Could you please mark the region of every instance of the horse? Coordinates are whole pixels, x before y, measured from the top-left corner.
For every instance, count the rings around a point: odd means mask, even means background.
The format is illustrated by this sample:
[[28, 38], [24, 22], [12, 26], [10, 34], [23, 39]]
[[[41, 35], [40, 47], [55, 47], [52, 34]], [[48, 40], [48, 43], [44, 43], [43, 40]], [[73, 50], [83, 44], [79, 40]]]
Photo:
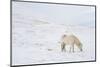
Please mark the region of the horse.
[[78, 50], [83, 51], [82, 48], [82, 44], [78, 38], [74, 35], [73, 34], [69, 35], [64, 34], [61, 39], [61, 43], [60, 41], [61, 45], [61, 50], [62, 52], [67, 50], [65, 49], [66, 45], [70, 45], [70, 53], [71, 51], [74, 52], [74, 47], [75, 45], [80, 49]]

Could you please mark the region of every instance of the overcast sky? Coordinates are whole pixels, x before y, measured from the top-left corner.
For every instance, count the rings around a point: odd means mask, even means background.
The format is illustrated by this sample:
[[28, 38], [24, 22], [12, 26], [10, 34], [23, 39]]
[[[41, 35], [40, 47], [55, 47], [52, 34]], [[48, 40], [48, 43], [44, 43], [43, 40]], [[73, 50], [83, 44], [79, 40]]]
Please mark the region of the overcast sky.
[[41, 3], [37, 3], [21, 2], [13, 2], [12, 6], [13, 4], [12, 10], [13, 8], [13, 15], [17, 15], [18, 14], [25, 17], [29, 18], [30, 17], [34, 19], [40, 20], [52, 23], [62, 24], [69, 25], [78, 25], [89, 26], [93, 26], [94, 28], [95, 24], [95, 7], [85, 6], [81, 6], [69, 5], [65, 5], [51, 4]]

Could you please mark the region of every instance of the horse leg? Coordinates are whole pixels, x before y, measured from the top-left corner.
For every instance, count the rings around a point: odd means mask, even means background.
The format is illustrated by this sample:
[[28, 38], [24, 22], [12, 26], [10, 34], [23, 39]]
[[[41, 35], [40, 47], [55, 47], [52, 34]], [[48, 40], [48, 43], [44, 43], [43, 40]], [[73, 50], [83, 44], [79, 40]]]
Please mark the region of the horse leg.
[[70, 48], [69, 52], [71, 52], [72, 46], [70, 46]]
[[80, 48], [79, 48], [82, 53], [83, 50], [81, 46], [80, 45]]
[[61, 50], [63, 53], [63, 42], [61, 45]]
[[74, 52], [74, 45], [72, 44], [70, 44], [70, 48], [69, 52]]
[[65, 44], [66, 45], [64, 42], [64, 51], [66, 52]]
[[72, 51], [74, 54], [74, 44], [72, 44]]
[[62, 42], [61, 47], [62, 52], [65, 51], [66, 51], [65, 46], [64, 42], [63, 44]]
[[82, 52], [83, 50], [81, 47], [80, 51]]

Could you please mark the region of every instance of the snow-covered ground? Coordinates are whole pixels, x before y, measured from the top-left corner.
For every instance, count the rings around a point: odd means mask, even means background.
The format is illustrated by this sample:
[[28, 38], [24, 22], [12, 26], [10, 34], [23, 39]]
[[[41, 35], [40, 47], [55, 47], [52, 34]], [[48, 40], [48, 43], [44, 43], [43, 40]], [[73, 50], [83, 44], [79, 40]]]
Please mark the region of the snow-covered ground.
[[[13, 13], [12, 24], [12, 64], [15, 65], [19, 65], [34, 64], [38, 64], [51, 63], [68, 62], [82, 61], [86, 61], [95, 60], [95, 29], [94, 27], [86, 26], [72, 25], [68, 25], [53, 23], [47, 21], [43, 21], [37, 18], [38, 19], [33, 19], [30, 17], [26, 17], [22, 15], [17, 13]], [[71, 33], [78, 37], [81, 42], [82, 42], [83, 46], [83, 52], [80, 52], [78, 48], [76, 46], [75, 48], [75, 52], [73, 53], [69, 53], [69, 49], [67, 45], [66, 48], [67, 52], [61, 52], [60, 44], [59, 42], [63, 34], [67, 33]]]
[[[85, 61], [94, 60], [95, 58], [95, 32], [94, 28], [83, 27], [73, 26], [68, 26], [68, 27], [66, 26], [53, 24], [45, 23], [47, 24], [42, 24], [36, 25], [38, 24], [33, 24], [33, 25], [30, 23], [25, 24], [24, 22], [16, 22], [12, 25], [14, 26], [13, 29], [13, 36], [12, 43], [13, 41], [12, 50], [12, 54], [13, 65], [28, 64], [34, 64], [49, 63], [66, 62], [81, 61]], [[61, 52], [60, 45], [59, 40], [60, 42], [60, 39], [65, 32], [69, 32], [72, 33], [79, 38], [83, 45], [83, 52], [79, 52], [76, 48], [76, 52], [74, 53], [65, 52]], [[69, 49], [68, 47], [67, 51]]]

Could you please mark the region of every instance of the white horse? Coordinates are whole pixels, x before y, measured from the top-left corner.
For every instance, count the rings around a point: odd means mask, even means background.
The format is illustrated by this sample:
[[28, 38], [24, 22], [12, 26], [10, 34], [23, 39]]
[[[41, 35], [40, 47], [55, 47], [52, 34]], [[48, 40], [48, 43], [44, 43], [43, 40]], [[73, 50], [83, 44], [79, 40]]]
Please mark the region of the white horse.
[[70, 53], [71, 51], [74, 52], [74, 45], [76, 45], [80, 50], [81, 52], [82, 50], [82, 44], [76, 36], [72, 35], [63, 35], [61, 39], [61, 51], [66, 51], [65, 47], [66, 45], [70, 45]]

